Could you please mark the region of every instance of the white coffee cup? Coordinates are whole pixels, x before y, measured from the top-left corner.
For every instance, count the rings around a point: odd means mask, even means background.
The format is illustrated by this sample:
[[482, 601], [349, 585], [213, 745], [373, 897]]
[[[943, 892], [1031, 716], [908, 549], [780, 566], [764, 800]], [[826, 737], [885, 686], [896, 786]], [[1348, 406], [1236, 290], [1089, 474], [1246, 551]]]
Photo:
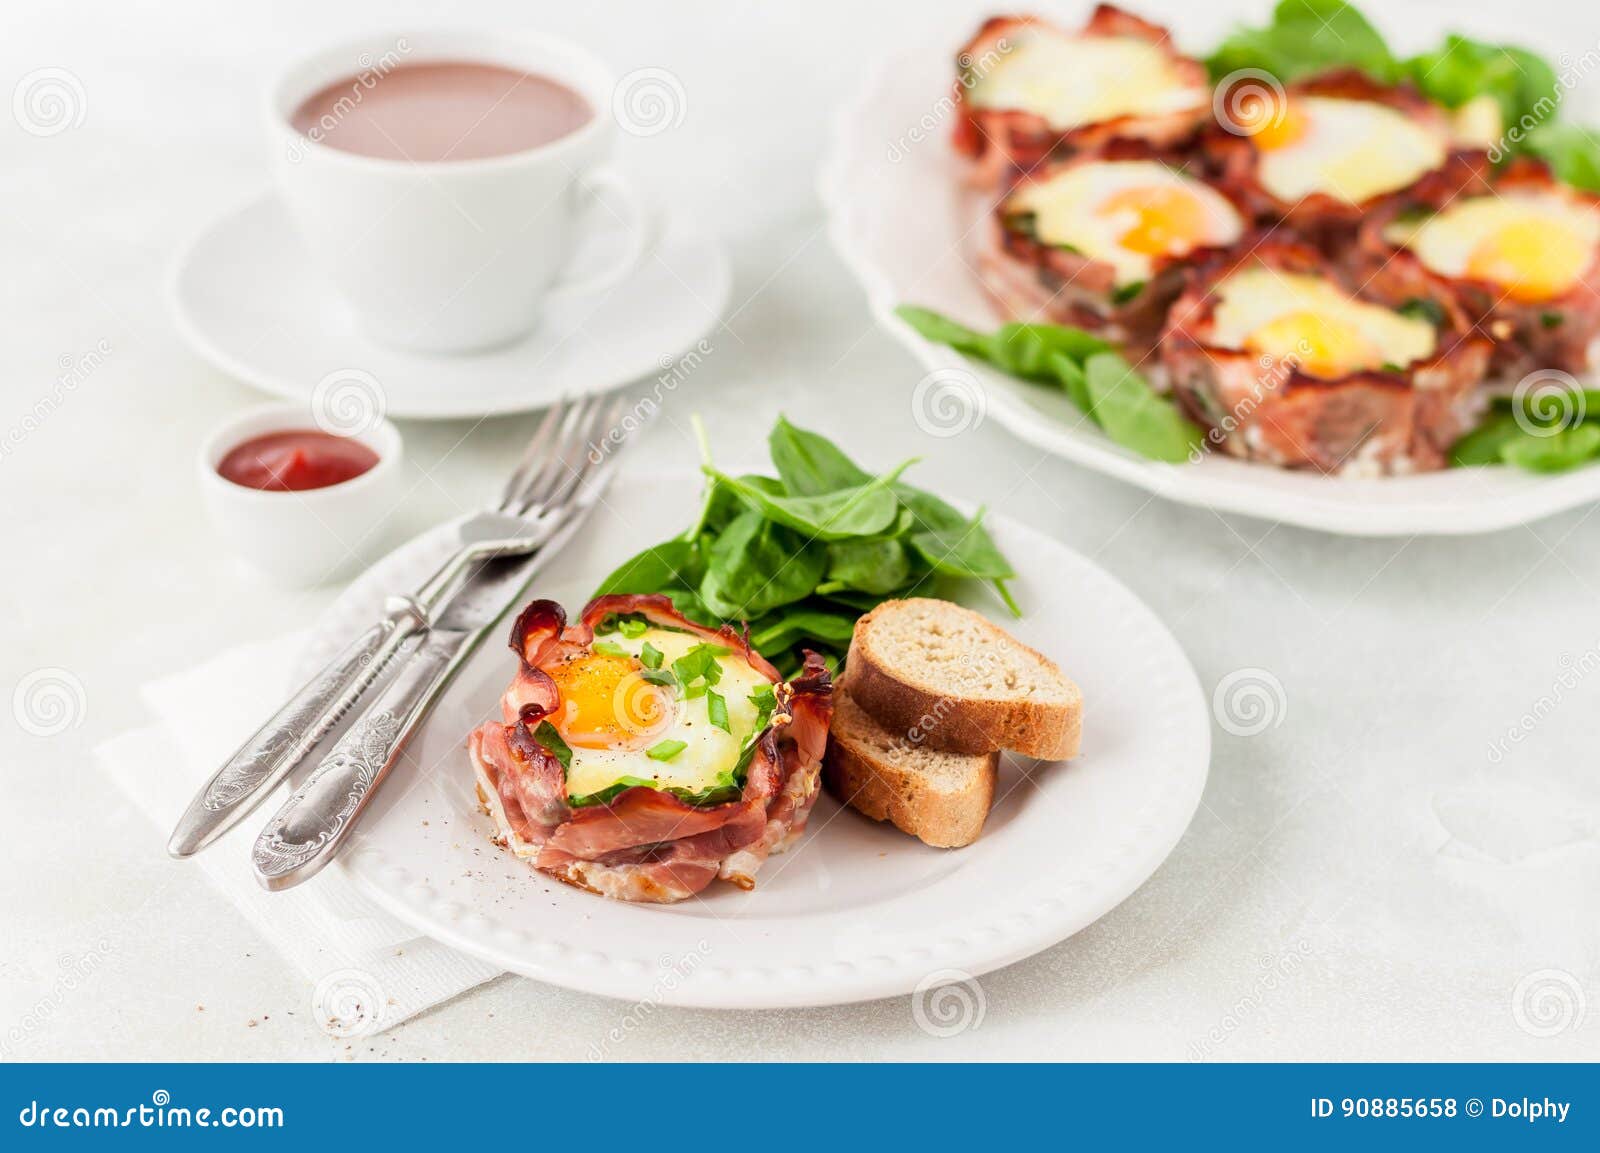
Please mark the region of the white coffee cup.
[[[657, 217], [608, 163], [616, 134], [611, 108], [615, 83], [605, 65], [584, 50], [555, 39], [529, 34], [437, 31], [362, 38], [321, 51], [290, 67], [269, 91], [267, 118], [281, 190], [311, 254], [353, 311], [358, 325], [382, 342], [415, 351], [466, 353], [509, 343], [527, 335], [553, 298], [598, 293], [631, 275], [654, 247]], [[573, 132], [540, 147], [497, 157], [415, 163], [341, 151], [296, 130], [291, 117], [309, 97], [344, 78], [369, 87], [395, 67], [427, 61], [465, 61], [498, 65], [554, 79], [585, 97], [593, 114]], [[614, 228], [621, 219], [628, 239], [609, 267], [575, 276], [569, 266], [579, 235], [598, 224]]]

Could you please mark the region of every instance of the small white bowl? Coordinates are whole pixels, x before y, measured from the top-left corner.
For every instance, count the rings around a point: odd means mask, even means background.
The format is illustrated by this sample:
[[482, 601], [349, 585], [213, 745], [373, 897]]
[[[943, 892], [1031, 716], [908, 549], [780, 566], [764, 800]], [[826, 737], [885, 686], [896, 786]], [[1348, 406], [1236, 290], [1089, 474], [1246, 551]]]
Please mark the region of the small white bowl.
[[394, 512], [401, 495], [402, 440], [399, 431], [386, 419], [352, 437], [375, 452], [379, 460], [371, 469], [349, 480], [321, 488], [298, 491], [262, 491], [225, 480], [216, 469], [227, 453], [246, 441], [267, 433], [318, 429], [308, 405], [268, 405], [248, 410], [218, 427], [205, 441], [198, 460], [199, 478], [209, 515], [219, 535], [248, 563], [281, 583], [302, 587], [327, 583], [351, 572], [360, 562], [372, 560], [386, 538], [380, 526]]

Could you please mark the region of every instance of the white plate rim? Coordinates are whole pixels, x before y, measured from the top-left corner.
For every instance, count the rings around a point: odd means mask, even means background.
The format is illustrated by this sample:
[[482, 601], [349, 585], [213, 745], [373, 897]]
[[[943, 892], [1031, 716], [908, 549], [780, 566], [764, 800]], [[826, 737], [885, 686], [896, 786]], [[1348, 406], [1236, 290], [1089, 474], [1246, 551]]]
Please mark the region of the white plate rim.
[[[258, 192], [210, 218], [188, 236], [169, 263], [162, 287], [166, 306], [181, 337], [203, 360], [232, 378], [265, 393], [297, 401], [309, 399], [312, 383], [297, 383], [260, 366], [246, 362], [218, 343], [190, 310], [182, 285], [197, 249], [231, 221], [269, 201], [282, 199], [274, 188]], [[705, 266], [718, 287], [704, 325], [671, 348], [653, 348], [649, 356], [641, 355], [637, 363], [586, 383], [576, 394], [602, 394], [660, 372], [664, 356], [671, 359], [718, 327], [732, 292], [732, 271], [725, 245], [710, 236], [681, 237], [682, 242], [704, 248]], [[440, 404], [387, 404], [386, 415], [394, 419], [436, 422], [477, 419], [537, 411], [552, 403], [551, 397], [520, 399], [508, 393], [503, 403], [456, 405], [448, 404], [448, 393], [441, 393]]]
[[[1600, 464], [1564, 474], [1542, 475], [1479, 467], [1369, 481], [1321, 477], [1215, 456], [1196, 464], [1175, 465], [1147, 460], [1114, 445], [1096, 429], [1078, 431], [1042, 413], [1027, 400], [1033, 387], [927, 340], [894, 313], [900, 303], [888, 273], [876, 260], [858, 217], [861, 199], [851, 185], [851, 159], [864, 154], [861, 127], [871, 122], [869, 113], [899, 76], [914, 75], [929, 52], [948, 57], [940, 42], [929, 41], [923, 49], [905, 51], [867, 69], [855, 95], [837, 106], [818, 182], [831, 244], [864, 288], [872, 316], [930, 372], [953, 368], [974, 372], [984, 385], [988, 412], [1023, 442], [1184, 505], [1249, 516], [1337, 534], [1374, 537], [1481, 534], [1523, 525], [1600, 499]], [[1494, 493], [1482, 501], [1438, 500], [1417, 491], [1445, 475]], [[944, 147], [943, 124], [936, 138], [923, 141], [923, 146]], [[1361, 498], [1362, 492], [1382, 492], [1382, 501]], [[1312, 486], [1341, 486], [1319, 491]]]
[[[667, 990], [650, 984], [657, 953], [647, 943], [634, 955], [623, 957], [596, 947], [595, 941], [533, 940], [528, 934], [496, 926], [369, 844], [335, 863], [379, 906], [434, 939], [507, 970], [578, 991], [627, 1000], [639, 1000], [645, 988], [652, 1003], [711, 1009], [781, 1009], [842, 1004], [913, 993], [931, 972], [975, 978], [1048, 948], [1100, 919], [1143, 885], [1175, 848], [1199, 806], [1209, 772], [1211, 744], [1210, 711], [1195, 670], [1170, 630], [1139, 596], [1098, 564], [1039, 530], [998, 515], [990, 519], [1056, 555], [1123, 601], [1140, 619], [1143, 666], [1151, 677], [1163, 677], [1167, 723], [1184, 734], [1169, 762], [1159, 767], [1163, 786], [1139, 809], [1140, 822], [1131, 825], [1088, 877], [1074, 878], [1065, 888], [1079, 891], [1069, 906], [1058, 892], [1018, 907], [1007, 904], [1003, 893], [985, 911], [994, 918], [959, 940], [946, 935], [893, 957], [876, 955], [867, 963], [809, 967], [720, 967], [714, 984], [687, 980]], [[442, 525], [407, 542], [373, 567], [369, 574], [448, 529]], [[329, 609], [312, 633], [323, 635], [323, 622], [340, 616], [340, 603], [361, 585], [359, 577]], [[699, 483], [695, 473], [653, 474], [649, 482]]]

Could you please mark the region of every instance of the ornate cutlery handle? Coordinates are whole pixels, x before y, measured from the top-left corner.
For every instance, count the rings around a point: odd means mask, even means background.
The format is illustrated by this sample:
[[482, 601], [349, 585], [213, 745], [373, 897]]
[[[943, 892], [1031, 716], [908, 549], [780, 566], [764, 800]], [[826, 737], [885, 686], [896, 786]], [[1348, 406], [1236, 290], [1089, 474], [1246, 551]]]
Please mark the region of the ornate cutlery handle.
[[302, 687], [219, 768], [190, 804], [169, 840], [168, 852], [176, 857], [188, 857], [212, 842], [250, 812], [366, 692], [407, 638], [427, 625], [411, 602], [395, 601], [388, 616], [370, 627]]
[[376, 788], [403, 752], [405, 745], [471, 647], [472, 634], [436, 630], [426, 635], [393, 679], [276, 814], [258, 838], [251, 854], [257, 878], [268, 890], [286, 889], [311, 877], [334, 857]]

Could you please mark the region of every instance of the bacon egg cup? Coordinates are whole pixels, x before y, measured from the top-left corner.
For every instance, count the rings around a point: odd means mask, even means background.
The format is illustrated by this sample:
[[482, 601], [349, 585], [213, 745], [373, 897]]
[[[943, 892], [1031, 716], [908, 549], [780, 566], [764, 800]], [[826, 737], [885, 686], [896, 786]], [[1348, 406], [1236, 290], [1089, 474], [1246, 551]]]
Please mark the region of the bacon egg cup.
[[1469, 319], [1495, 342], [1494, 371], [1513, 378], [1542, 367], [1580, 374], [1600, 367], [1600, 198], [1557, 181], [1542, 162], [1520, 157], [1498, 173], [1473, 173], [1441, 195], [1397, 199], [1363, 223], [1355, 265], [1385, 293], [1414, 296], [1439, 292], [1441, 285], [1460, 299]]
[[789, 683], [733, 629], [710, 630], [686, 620], [665, 596], [610, 595], [593, 599], [570, 627], [559, 603], [535, 600], [517, 617], [510, 640], [521, 667], [502, 699], [502, 717], [472, 731], [467, 742], [480, 800], [496, 825], [498, 841], [538, 870], [578, 887], [620, 900], [667, 903], [691, 897], [719, 877], [747, 890], [767, 857], [797, 840], [818, 794], [820, 768], [832, 712], [831, 677], [820, 656], [807, 652], [801, 674]]
[[1220, 95], [1216, 121], [1207, 130], [1202, 150], [1220, 185], [1263, 221], [1285, 221], [1317, 239], [1346, 238], [1370, 209], [1449, 165], [1473, 164], [1487, 168], [1487, 153], [1462, 146], [1452, 115], [1408, 85], [1386, 86], [1356, 70], [1337, 70], [1278, 90], [1254, 77], [1241, 77]]
[[1211, 88], [1203, 63], [1177, 52], [1168, 30], [1107, 4], [1098, 5], [1083, 28], [1073, 32], [1035, 17], [996, 17], [988, 20], [957, 56], [955, 150], [972, 162], [970, 176], [977, 185], [992, 188], [1009, 166], [1031, 169], [1052, 155], [1067, 155], [1117, 139], [1138, 139], [1157, 146], [1176, 145], [1194, 137], [1210, 114]]
[[1102, 149], [1019, 174], [1009, 193], [996, 206], [978, 257], [979, 274], [1000, 308], [1013, 319], [1081, 326], [1141, 352], [1154, 346], [1169, 306], [1182, 289], [1190, 266], [1237, 242], [1247, 229], [1247, 216], [1227, 196], [1159, 151], [1135, 142], [1116, 142]]
[[1456, 299], [1440, 288], [1414, 298], [1387, 297], [1307, 244], [1257, 237], [1203, 269], [1173, 305], [1161, 341], [1161, 357], [1175, 396], [1194, 419], [1209, 428], [1208, 443], [1231, 455], [1281, 466], [1348, 475], [1402, 474], [1443, 468], [1451, 445], [1474, 424], [1485, 403], [1480, 386], [1489, 363], [1490, 341], [1474, 332]]

